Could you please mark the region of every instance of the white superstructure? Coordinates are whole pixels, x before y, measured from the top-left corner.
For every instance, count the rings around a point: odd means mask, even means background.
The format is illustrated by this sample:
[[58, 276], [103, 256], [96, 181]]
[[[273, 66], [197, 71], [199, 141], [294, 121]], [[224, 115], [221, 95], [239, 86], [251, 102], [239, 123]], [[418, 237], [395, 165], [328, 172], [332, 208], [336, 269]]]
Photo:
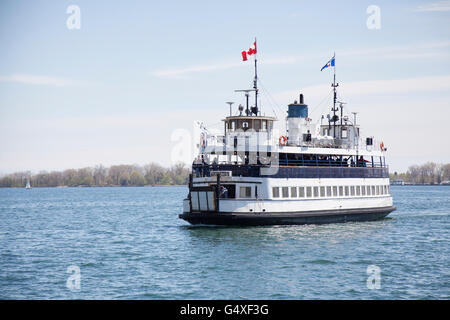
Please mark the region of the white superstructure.
[[389, 173], [385, 158], [386, 149], [383, 143], [372, 136], [362, 136], [355, 119], [344, 114], [343, 103], [336, 107], [336, 82], [333, 83], [335, 95], [331, 115], [323, 116], [323, 123], [314, 123], [308, 116], [308, 108], [302, 95], [288, 107], [286, 134], [278, 135], [274, 133], [274, 117], [262, 116], [257, 106], [250, 107], [248, 101], [248, 91], [258, 92], [256, 82], [253, 90], [245, 90], [248, 108], [239, 107], [239, 115], [231, 115], [224, 119], [224, 135], [212, 136], [203, 131], [199, 145], [199, 154], [193, 163], [188, 196], [183, 203], [183, 213], [179, 217], [192, 223], [213, 224], [289, 224], [338, 222], [356, 220], [371, 220], [383, 217], [395, 210], [389, 188]]

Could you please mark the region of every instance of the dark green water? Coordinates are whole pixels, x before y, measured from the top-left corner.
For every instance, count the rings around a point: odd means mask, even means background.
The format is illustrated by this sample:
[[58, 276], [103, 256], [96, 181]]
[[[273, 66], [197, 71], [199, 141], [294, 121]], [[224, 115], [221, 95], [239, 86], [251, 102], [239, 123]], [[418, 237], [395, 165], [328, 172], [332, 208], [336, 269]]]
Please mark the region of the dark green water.
[[[374, 222], [321, 225], [259, 227], [244, 228], [230, 227], [193, 227], [176, 217], [181, 211], [181, 201], [187, 193], [186, 187], [96, 188], [0, 189], [0, 299], [450, 299], [450, 187], [393, 186], [391, 190], [397, 210], [384, 220]], [[367, 284], [369, 264], [379, 267], [379, 289], [370, 289]], [[79, 278], [80, 289], [66, 283], [70, 276]], [[70, 266], [79, 268], [80, 274], [67, 272]]]

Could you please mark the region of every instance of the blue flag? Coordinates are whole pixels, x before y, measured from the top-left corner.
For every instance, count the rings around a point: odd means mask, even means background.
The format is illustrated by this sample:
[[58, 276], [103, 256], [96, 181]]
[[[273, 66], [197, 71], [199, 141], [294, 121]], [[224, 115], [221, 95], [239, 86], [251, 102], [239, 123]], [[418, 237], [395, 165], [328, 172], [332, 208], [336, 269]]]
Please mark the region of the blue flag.
[[326, 68], [330, 67], [334, 67], [335, 65], [335, 56], [332, 56], [334, 57], [330, 59], [324, 67], [322, 67], [321, 71]]

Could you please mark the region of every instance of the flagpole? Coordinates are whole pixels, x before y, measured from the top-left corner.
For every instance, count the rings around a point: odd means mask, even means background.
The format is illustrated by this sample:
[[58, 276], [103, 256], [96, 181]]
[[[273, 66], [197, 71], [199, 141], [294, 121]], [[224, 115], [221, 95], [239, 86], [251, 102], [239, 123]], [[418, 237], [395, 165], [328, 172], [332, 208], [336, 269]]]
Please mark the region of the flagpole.
[[256, 40], [256, 36], [255, 38], [255, 46], [256, 52], [254, 56], [255, 70], [254, 86], [255, 92], [255, 107], [257, 111], [257, 99], [258, 95], [257, 82], [257, 59], [256, 57], [257, 53]]
[[[337, 97], [336, 88], [338, 85], [336, 82], [336, 73], [335, 52], [332, 59], [334, 59], [334, 74], [333, 83], [332, 85], [334, 93], [333, 108], [333, 137], [336, 138], [336, 105]], [[341, 121], [342, 123], [342, 118]]]

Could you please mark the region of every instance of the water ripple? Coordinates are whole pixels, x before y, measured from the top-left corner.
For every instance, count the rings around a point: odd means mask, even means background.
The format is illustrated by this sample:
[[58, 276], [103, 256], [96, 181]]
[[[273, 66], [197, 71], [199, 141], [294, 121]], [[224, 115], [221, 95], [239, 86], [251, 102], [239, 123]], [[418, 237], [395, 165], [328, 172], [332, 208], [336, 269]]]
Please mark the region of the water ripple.
[[[388, 219], [373, 222], [320, 225], [252, 227], [190, 226], [178, 218], [187, 189], [183, 187], [123, 188], [0, 189], [0, 299], [450, 299], [449, 241], [450, 187], [409, 187], [391, 187], [397, 209]], [[380, 268], [381, 289], [371, 291], [367, 286], [367, 268], [370, 264]], [[80, 290], [71, 291], [67, 288], [68, 266], [79, 266], [81, 273]]]

